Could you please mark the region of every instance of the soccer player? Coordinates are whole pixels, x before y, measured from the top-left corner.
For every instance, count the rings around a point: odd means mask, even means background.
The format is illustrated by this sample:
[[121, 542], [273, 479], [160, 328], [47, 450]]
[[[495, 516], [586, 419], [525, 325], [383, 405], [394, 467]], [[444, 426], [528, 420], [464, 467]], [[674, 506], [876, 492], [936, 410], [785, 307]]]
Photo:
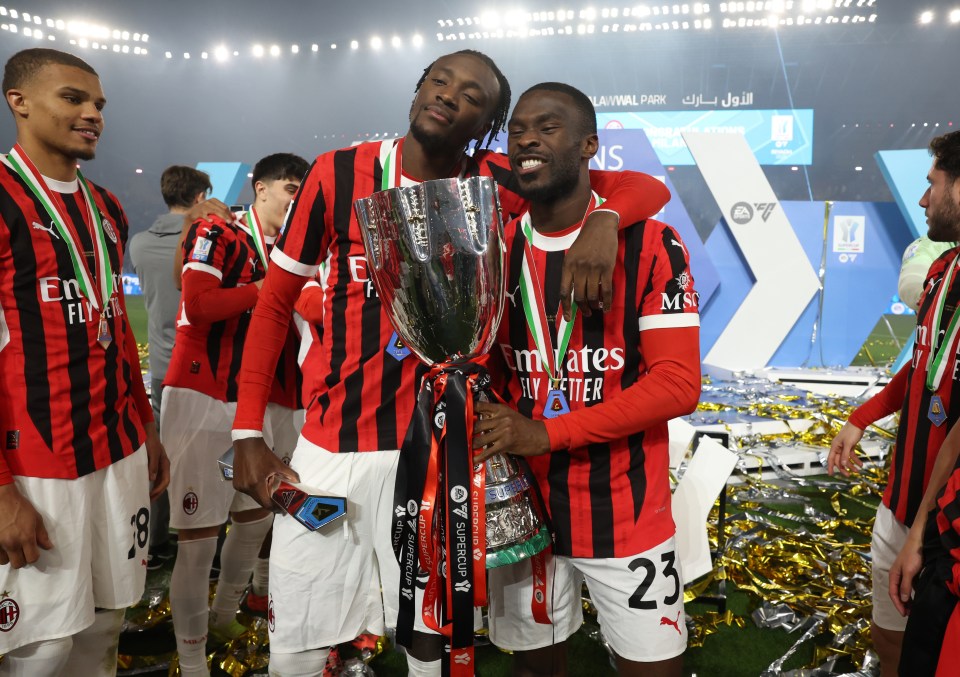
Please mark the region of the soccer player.
[[[170, 274], [171, 261], [177, 257], [179, 239], [185, 215], [192, 208], [204, 201], [211, 186], [209, 175], [188, 166], [172, 166], [165, 169], [161, 176], [160, 186], [163, 199], [169, 211], [159, 216], [149, 229], [134, 236], [130, 242], [129, 255], [143, 291], [148, 319], [149, 360], [152, 384], [151, 399], [155, 420], [159, 422], [162, 386], [173, 348], [180, 297], [180, 291], [174, 284]], [[165, 492], [151, 505], [150, 548], [148, 559], [148, 569], [158, 569], [169, 555], [169, 506]]]
[[[424, 70], [411, 107], [409, 131], [403, 138], [333, 151], [317, 158], [304, 181], [279, 242], [252, 323], [243, 364], [234, 433], [236, 457], [234, 486], [270, 506], [267, 477], [274, 473], [348, 499], [348, 513], [342, 529], [310, 533], [288, 515], [275, 520], [270, 575], [271, 670], [286, 676], [319, 674], [330, 647], [366, 632], [380, 634], [396, 621], [399, 568], [391, 548], [392, 497], [399, 449], [415, 404], [420, 378], [427, 369], [398, 342], [367, 271], [363, 241], [353, 209], [354, 200], [380, 190], [432, 179], [481, 175], [493, 176], [501, 184], [500, 199], [504, 213], [515, 214], [523, 209], [505, 158], [478, 147], [499, 131], [509, 112], [510, 92], [506, 79], [488, 56], [469, 50], [440, 57]], [[319, 385], [290, 468], [278, 462], [261, 440], [264, 405], [291, 308], [307, 277], [313, 277], [324, 260], [327, 264], [322, 335], [318, 346]], [[564, 287], [595, 307], [608, 304], [611, 286], [607, 276], [601, 287], [598, 271], [616, 249], [617, 215], [598, 211], [585, 226], [577, 264], [565, 269]], [[406, 648], [410, 675], [438, 674], [442, 646], [419, 619], [413, 645]], [[666, 187], [651, 177], [610, 175], [607, 184], [622, 183], [647, 199], [611, 206], [653, 215], [665, 204]], [[471, 157], [465, 151], [473, 141], [477, 152]]]
[[[920, 551], [928, 512], [935, 506], [936, 497], [952, 471], [960, 445], [950, 445], [948, 454], [940, 451], [948, 430], [958, 422], [957, 334], [960, 327], [956, 312], [960, 298], [957, 267], [960, 262], [960, 249], [952, 248], [937, 259], [929, 269], [919, 305], [914, 352], [911, 360], [880, 392], [856, 409], [832, 442], [827, 462], [828, 471], [848, 475], [863, 465], [853, 452], [868, 425], [900, 409], [901, 413], [897, 439], [893, 452], [889, 479], [874, 524], [871, 551], [873, 567], [873, 593], [872, 640], [880, 660], [882, 677], [896, 675], [907, 620], [901, 615], [910, 599], [912, 579], [920, 569]], [[930, 185], [919, 202], [925, 210], [929, 239], [934, 242], [960, 242], [960, 132], [951, 132], [929, 142], [933, 161], [927, 177]]]
[[136, 343], [126, 315], [120, 275], [128, 226], [122, 206], [110, 192], [90, 182], [78, 171], [78, 161], [93, 160], [103, 128], [105, 99], [98, 75], [90, 65], [73, 55], [36, 47], [15, 53], [4, 66], [3, 90], [15, 120], [18, 141], [11, 152], [0, 159], [0, 424], [4, 440], [0, 458], [0, 656], [0, 675], [54, 676], [69, 666], [71, 674], [112, 675], [116, 669], [117, 639], [124, 609], [140, 600], [145, 581], [150, 499], [164, 490], [169, 473], [141, 376]]
[[[208, 675], [204, 648], [209, 628], [218, 640], [230, 638], [241, 630], [234, 618], [263, 540], [272, 523], [272, 515], [246, 496], [238, 493], [221, 477], [217, 461], [231, 446], [230, 428], [236, 408], [236, 380], [252, 310], [257, 302], [271, 249], [308, 164], [296, 155], [281, 153], [265, 157], [254, 166], [252, 181], [256, 197], [252, 208], [233, 224], [217, 218], [196, 220], [184, 240], [182, 308], [177, 323], [177, 337], [165, 384], [162, 406], [162, 424], [171, 453], [171, 526], [179, 530], [179, 546], [170, 586], [171, 608], [183, 675]], [[296, 342], [287, 335], [285, 348], [293, 358], [281, 360], [270, 398], [268, 431], [276, 454], [289, 456], [298, 435], [291, 424], [300, 386], [296, 368]], [[208, 611], [208, 578], [217, 543], [217, 532], [230, 514], [233, 522], [223, 546], [217, 594]]]
[[612, 307], [586, 318], [575, 311], [569, 323], [560, 315], [560, 265], [586, 216], [603, 203], [603, 196], [592, 191], [588, 165], [598, 148], [595, 108], [578, 89], [561, 83], [541, 83], [523, 93], [507, 125], [510, 162], [522, 196], [530, 200], [530, 209], [505, 227], [508, 289], [512, 289], [498, 332], [510, 396], [519, 411], [500, 404], [478, 403], [474, 442], [478, 462], [503, 451], [528, 457], [556, 533], [545, 598], [554, 602], [543, 609], [553, 623], [536, 622], [532, 608], [534, 577], [530, 564], [490, 569], [490, 639], [500, 648], [514, 651], [515, 675], [566, 674], [566, 640], [582, 625], [581, 585], [585, 578], [605, 636], [617, 655], [620, 675], [679, 675], [687, 638], [683, 615], [683, 585], [675, 544], [668, 471], [668, 420], [694, 411], [700, 392], [698, 305], [685, 247], [675, 229], [648, 218], [620, 232]]

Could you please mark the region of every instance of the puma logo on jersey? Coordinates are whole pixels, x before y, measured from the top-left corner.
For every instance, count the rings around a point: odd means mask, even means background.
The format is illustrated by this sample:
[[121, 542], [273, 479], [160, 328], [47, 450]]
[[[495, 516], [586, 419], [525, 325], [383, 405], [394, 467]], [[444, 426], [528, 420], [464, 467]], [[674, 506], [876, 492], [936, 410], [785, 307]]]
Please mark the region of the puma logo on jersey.
[[32, 222], [32, 228], [36, 230], [41, 230], [46, 232], [53, 237], [60, 240], [59, 236], [55, 231], [52, 222], [49, 226], [45, 227], [40, 223], [36, 222]]
[[682, 633], [679, 627], [679, 617], [681, 612], [678, 610], [677, 619], [675, 620], [671, 620], [666, 617], [661, 617], [660, 625], [669, 625], [673, 627], [678, 633], [682, 635]]
[[510, 300], [512, 306], [517, 308], [515, 295], [519, 292], [520, 288], [520, 284], [518, 284], [512, 292], [505, 292], [505, 294]]
[[671, 244], [679, 248], [686, 253], [686, 249], [685, 249], [684, 245], [675, 239], [671, 238]]

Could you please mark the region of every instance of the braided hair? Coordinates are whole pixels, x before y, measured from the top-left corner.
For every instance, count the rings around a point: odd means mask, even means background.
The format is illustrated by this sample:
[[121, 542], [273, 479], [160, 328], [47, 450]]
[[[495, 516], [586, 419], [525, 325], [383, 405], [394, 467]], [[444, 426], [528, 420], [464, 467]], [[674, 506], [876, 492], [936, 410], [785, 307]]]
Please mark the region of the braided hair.
[[[500, 131], [504, 130], [508, 118], [511, 100], [511, 92], [509, 84], [506, 78], [492, 59], [484, 53], [471, 49], [464, 49], [453, 53], [450, 55], [469, 55], [481, 60], [494, 74], [499, 84], [499, 96], [493, 117], [490, 121], [491, 128], [487, 135], [482, 139], [477, 140], [474, 144], [475, 151], [481, 148], [487, 148]], [[416, 85], [415, 93], [419, 91], [428, 74], [436, 62], [436, 60], [428, 65]]]

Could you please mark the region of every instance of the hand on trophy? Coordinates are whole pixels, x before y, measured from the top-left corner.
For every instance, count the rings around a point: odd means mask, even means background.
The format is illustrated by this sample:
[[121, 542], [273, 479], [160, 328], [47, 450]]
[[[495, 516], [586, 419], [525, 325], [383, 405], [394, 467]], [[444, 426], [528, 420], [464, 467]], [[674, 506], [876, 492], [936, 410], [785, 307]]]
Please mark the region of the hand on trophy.
[[612, 305], [612, 277], [618, 249], [618, 217], [614, 212], [596, 211], [589, 215], [582, 227], [580, 233], [565, 255], [561, 277], [561, 303], [564, 317], [569, 321], [571, 317], [571, 299], [576, 302], [583, 315], [589, 317], [593, 310], [602, 310]]
[[508, 453], [521, 456], [535, 456], [550, 452], [549, 438], [543, 421], [531, 420], [509, 407], [500, 404], [478, 403], [475, 408], [477, 419], [474, 424], [473, 447], [475, 451], [474, 463], [481, 463], [498, 453]]
[[235, 489], [251, 496], [263, 507], [275, 512], [278, 508], [271, 498], [277, 483], [276, 478], [283, 479], [296, 484], [300, 481], [298, 474], [279, 459], [270, 449], [261, 437], [253, 437], [234, 441], [233, 485]]

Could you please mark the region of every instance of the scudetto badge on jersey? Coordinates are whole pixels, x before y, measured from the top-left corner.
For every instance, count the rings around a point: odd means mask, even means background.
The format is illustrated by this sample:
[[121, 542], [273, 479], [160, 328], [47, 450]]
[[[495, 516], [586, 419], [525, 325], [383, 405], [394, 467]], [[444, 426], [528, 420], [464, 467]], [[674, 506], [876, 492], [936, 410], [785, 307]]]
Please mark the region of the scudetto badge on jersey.
[[191, 261], [207, 262], [209, 258], [213, 242], [203, 237], [199, 237], [196, 241], [190, 257]]

